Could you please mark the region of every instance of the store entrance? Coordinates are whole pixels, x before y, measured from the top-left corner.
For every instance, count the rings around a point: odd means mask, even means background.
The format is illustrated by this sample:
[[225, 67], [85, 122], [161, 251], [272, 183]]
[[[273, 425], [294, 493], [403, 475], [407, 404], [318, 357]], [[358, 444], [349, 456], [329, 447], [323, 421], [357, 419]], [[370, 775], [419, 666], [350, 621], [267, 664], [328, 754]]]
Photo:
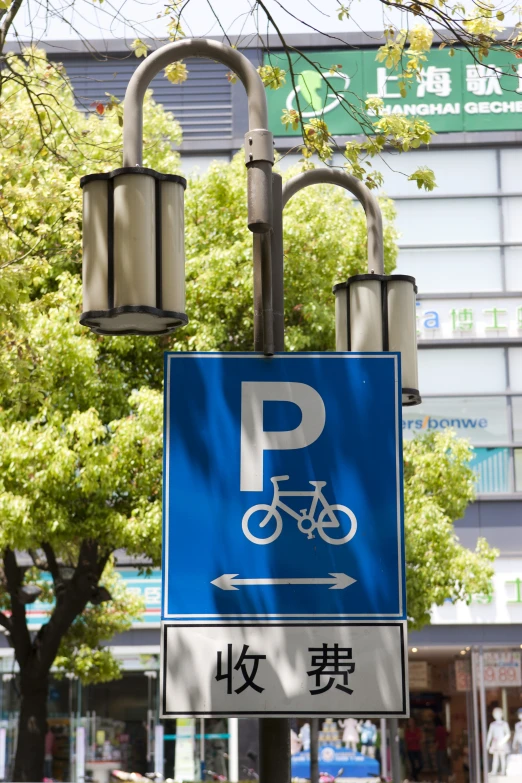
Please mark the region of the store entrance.
[[522, 783], [522, 708], [521, 649], [472, 647], [409, 648], [410, 721], [400, 721], [402, 779], [454, 783], [499, 783], [507, 778], [513, 783]]
[[409, 652], [410, 720], [400, 722], [401, 750], [401, 760], [403, 767], [403, 779], [429, 781], [454, 781], [458, 783], [470, 783], [470, 747], [473, 741], [473, 714], [471, 702], [471, 650], [463, 648], [418, 649], [414, 647]]

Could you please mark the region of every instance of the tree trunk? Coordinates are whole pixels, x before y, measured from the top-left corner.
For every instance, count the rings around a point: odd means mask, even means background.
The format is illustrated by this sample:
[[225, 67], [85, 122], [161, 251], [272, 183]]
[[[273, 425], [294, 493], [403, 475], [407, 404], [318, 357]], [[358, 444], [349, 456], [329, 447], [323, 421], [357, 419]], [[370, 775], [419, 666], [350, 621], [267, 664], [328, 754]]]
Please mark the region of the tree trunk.
[[47, 721], [48, 675], [35, 677], [33, 673], [21, 670], [21, 698], [18, 737], [13, 780], [19, 783], [36, 783], [43, 780], [45, 749], [45, 740]]

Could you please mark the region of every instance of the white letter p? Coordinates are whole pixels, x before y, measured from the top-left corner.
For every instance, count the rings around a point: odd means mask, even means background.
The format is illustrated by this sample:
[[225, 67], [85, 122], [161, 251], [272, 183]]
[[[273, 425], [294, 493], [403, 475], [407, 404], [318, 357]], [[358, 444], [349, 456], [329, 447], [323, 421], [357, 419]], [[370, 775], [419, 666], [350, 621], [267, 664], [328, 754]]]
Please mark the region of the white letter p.
[[[309, 385], [297, 382], [242, 382], [240, 479], [240, 491], [263, 491], [263, 455], [265, 450], [289, 450], [305, 448], [313, 443], [322, 433], [325, 423], [325, 408], [323, 400], [319, 393]], [[266, 401], [292, 402], [300, 408], [302, 415], [302, 422], [295, 429], [280, 431], [263, 431], [263, 403]]]

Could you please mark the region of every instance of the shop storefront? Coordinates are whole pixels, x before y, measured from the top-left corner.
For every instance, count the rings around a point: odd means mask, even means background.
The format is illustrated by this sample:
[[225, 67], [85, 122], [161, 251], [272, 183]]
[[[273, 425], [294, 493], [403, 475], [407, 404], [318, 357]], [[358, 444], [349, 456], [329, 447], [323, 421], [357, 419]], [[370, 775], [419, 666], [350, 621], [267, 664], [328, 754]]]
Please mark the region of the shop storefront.
[[[496, 561], [492, 597], [476, 596], [470, 605], [448, 603], [433, 610], [431, 627], [410, 635], [410, 682], [411, 714], [422, 731], [422, 779], [440, 779], [440, 755], [437, 769], [437, 726], [439, 718], [448, 732], [447, 744], [449, 768], [458, 783], [495, 783], [497, 777], [506, 777], [518, 783], [522, 782], [522, 557], [501, 557]], [[406, 742], [402, 756], [408, 770]]]
[[[484, 645], [466, 645], [459, 649], [455, 647], [442, 647], [412, 648], [410, 655], [410, 693], [411, 717], [420, 731], [420, 747], [419, 780], [447, 780], [449, 775], [458, 783], [496, 781], [496, 776], [503, 775], [518, 783], [522, 780], [522, 747], [519, 723], [522, 719], [521, 648], [517, 647], [492, 647]], [[405, 721], [402, 734], [401, 753], [405, 776], [412, 780], [411, 749], [408, 745], [408, 725]]]
[[[420, 732], [417, 743], [411, 733], [413, 724], [401, 720], [401, 755], [404, 777], [413, 780], [412, 764], [419, 780], [461, 783], [497, 783], [496, 778], [505, 776], [515, 783], [522, 783], [522, 557], [500, 557], [497, 561], [491, 598], [476, 596], [470, 605], [448, 603], [433, 610], [431, 626], [410, 635], [410, 714]], [[201, 779], [203, 767], [220, 775], [228, 775], [230, 750], [238, 746], [237, 768], [241, 779], [257, 768], [257, 720], [197, 720], [159, 721], [159, 571], [142, 577], [133, 569], [121, 569], [130, 589], [141, 592], [146, 602], [142, 621], [110, 646], [121, 664], [122, 678], [113, 682], [82, 687], [78, 680], [70, 678], [53, 679], [49, 692], [49, 735], [46, 741], [48, 776], [61, 781], [90, 780], [108, 783], [113, 769], [142, 773], [160, 768], [168, 776], [187, 781]], [[349, 769], [351, 776], [379, 774], [384, 767], [390, 768], [388, 753], [382, 754], [382, 726], [378, 720], [364, 728], [364, 720], [349, 725], [333, 716], [321, 725], [320, 744], [323, 765]], [[10, 648], [0, 647], [0, 780], [10, 780], [18, 719], [18, 681]], [[307, 745], [306, 719], [292, 725], [296, 765]], [[35, 603], [31, 608], [33, 628], [39, 626], [46, 608]], [[83, 766], [77, 767], [77, 752], [83, 753]], [[238, 726], [238, 739], [231, 738]]]
[[[108, 783], [116, 779], [110, 774], [115, 770], [144, 774], [161, 768], [167, 777], [175, 775], [178, 780], [200, 780], [202, 766], [219, 774], [228, 774], [230, 729], [228, 719], [159, 721], [159, 624], [161, 601], [161, 573], [157, 569], [147, 576], [132, 568], [120, 568], [119, 572], [129, 589], [144, 599], [144, 614], [132, 629], [111, 643], [112, 652], [120, 664], [122, 678], [111, 682], [82, 686], [78, 679], [71, 677], [51, 678], [48, 702], [48, 732], [46, 738], [45, 776], [57, 781]], [[0, 647], [0, 780], [11, 780], [16, 745], [19, 704], [18, 670], [4, 636], [0, 638], [3, 643]], [[31, 630], [37, 630], [47, 617], [48, 606], [36, 601], [28, 610]], [[253, 763], [246, 754], [251, 744], [247, 730], [244, 765], [251, 767]], [[251, 735], [257, 736], [257, 725]]]

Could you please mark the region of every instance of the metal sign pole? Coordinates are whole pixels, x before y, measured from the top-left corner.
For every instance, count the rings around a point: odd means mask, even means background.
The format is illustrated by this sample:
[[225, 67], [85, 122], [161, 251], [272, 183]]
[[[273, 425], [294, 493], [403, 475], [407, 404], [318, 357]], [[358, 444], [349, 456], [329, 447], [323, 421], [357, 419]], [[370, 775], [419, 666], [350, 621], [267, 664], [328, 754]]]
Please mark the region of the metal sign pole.
[[260, 778], [261, 783], [290, 783], [290, 719], [270, 718], [264, 718], [259, 720], [259, 741], [260, 751], [259, 756]]
[[[283, 226], [282, 215], [284, 207], [295, 194], [307, 186], [317, 184], [334, 184], [350, 191], [362, 205], [366, 215], [368, 243], [368, 270], [379, 275], [384, 275], [384, 248], [382, 214], [377, 200], [368, 188], [353, 176], [333, 169], [320, 168], [301, 173], [293, 178], [282, 189], [282, 178], [278, 175], [273, 173], [273, 189], [272, 193], [273, 213], [272, 240], [272, 299], [274, 318], [274, 343], [275, 351], [284, 351], [284, 269]], [[401, 779], [398, 730], [398, 720], [391, 718], [390, 725], [391, 760], [393, 783], [400, 783]], [[311, 783], [315, 783], [314, 773], [318, 779], [318, 772], [312, 762], [317, 760], [317, 746], [314, 753], [311, 745]], [[317, 719], [312, 719], [312, 728], [311, 737], [314, 736], [313, 725], [317, 723]], [[383, 746], [386, 754], [386, 739], [384, 735]], [[382, 765], [384, 770], [387, 766], [387, 757]]]
[[401, 783], [402, 778], [401, 773], [401, 767], [399, 747], [398, 722], [397, 718], [392, 718], [389, 720], [390, 732], [390, 742], [392, 777], [393, 783]]
[[387, 734], [386, 719], [381, 718], [380, 722], [381, 742], [381, 778], [386, 781], [388, 777]]
[[[305, 172], [293, 178], [283, 187], [280, 174], [272, 174], [272, 195], [273, 215], [269, 247], [265, 235], [254, 236], [254, 247], [261, 260], [263, 253], [271, 255], [271, 275], [273, 322], [273, 342], [275, 352], [284, 352], [284, 260], [283, 237], [283, 209], [290, 198], [303, 188], [313, 184], [328, 183], [338, 185], [352, 192], [363, 206], [367, 217], [368, 237], [368, 261], [369, 269], [379, 274], [384, 273], [382, 215], [376, 198], [363, 184], [348, 174], [334, 170], [321, 168]], [[291, 774], [290, 741], [290, 726], [288, 720], [261, 719], [260, 739], [261, 777], [262, 783], [289, 783]], [[254, 295], [256, 316], [255, 321], [255, 348], [260, 351], [263, 344], [261, 309], [261, 280], [254, 275]], [[317, 743], [318, 719], [312, 718], [311, 723], [311, 746], [310, 750], [311, 772], [311, 783], [318, 783], [318, 748]], [[279, 765], [266, 776], [262, 773], [270, 768], [268, 760], [272, 754], [277, 758], [271, 742], [273, 736], [278, 736], [281, 756]], [[270, 732], [263, 729], [265, 723], [271, 723]], [[261, 261], [254, 265], [259, 270], [264, 267]], [[283, 731], [288, 740], [283, 744]]]
[[310, 783], [319, 783], [319, 718], [312, 718], [310, 721]]
[[488, 783], [489, 775], [489, 759], [487, 743], [487, 713], [485, 687], [484, 674], [484, 648], [480, 644], [479, 651], [479, 688], [480, 710], [480, 728], [482, 748], [482, 769], [483, 783]]
[[[273, 230], [270, 235], [270, 243], [261, 242], [265, 238], [260, 235], [254, 235], [254, 254], [263, 252], [271, 254], [271, 287], [274, 316], [273, 323], [273, 340], [275, 352], [284, 352], [284, 290], [283, 267], [282, 222], [282, 177], [274, 173], [272, 181], [273, 217]], [[259, 722], [259, 743], [260, 777], [261, 783], [290, 783], [291, 775], [290, 731], [290, 720], [279, 718], [262, 718]], [[259, 317], [255, 323], [255, 349], [260, 351], [263, 342], [262, 321]], [[256, 282], [257, 278], [255, 273], [254, 278], [254, 298], [256, 302]], [[260, 297], [260, 281], [258, 281], [257, 293], [258, 301]], [[258, 263], [253, 266], [259, 270], [262, 265]]]

